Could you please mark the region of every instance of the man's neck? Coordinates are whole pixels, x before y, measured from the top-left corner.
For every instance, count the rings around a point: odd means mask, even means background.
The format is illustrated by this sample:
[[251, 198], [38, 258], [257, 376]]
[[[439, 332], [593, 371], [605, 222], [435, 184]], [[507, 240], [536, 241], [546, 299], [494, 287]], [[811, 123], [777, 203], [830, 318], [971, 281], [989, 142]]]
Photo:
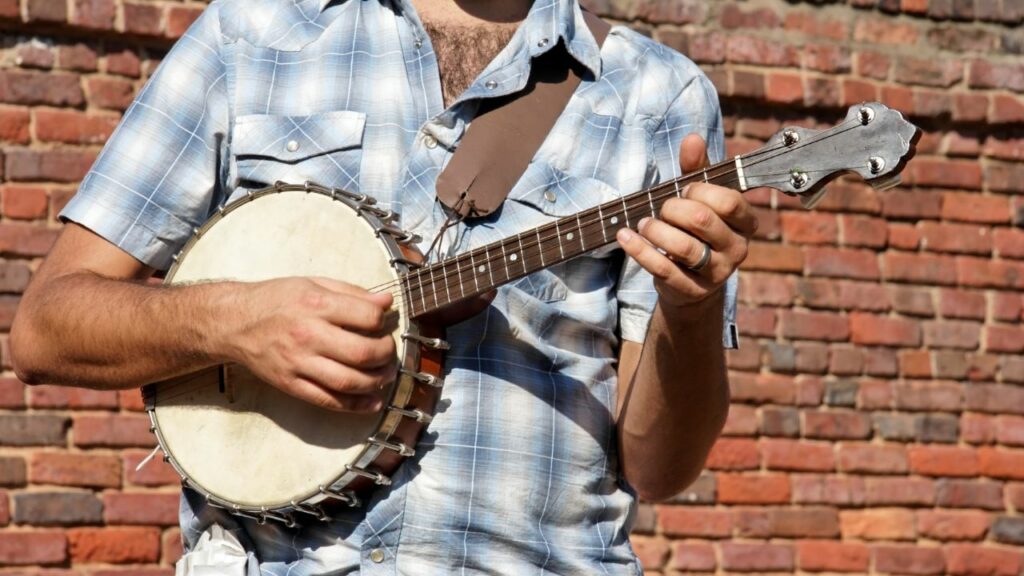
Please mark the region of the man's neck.
[[511, 24], [518, 23], [525, 19], [534, 0], [411, 0], [422, 20], [430, 20], [434, 22], [443, 21], [452, 25], [473, 27], [500, 24]]

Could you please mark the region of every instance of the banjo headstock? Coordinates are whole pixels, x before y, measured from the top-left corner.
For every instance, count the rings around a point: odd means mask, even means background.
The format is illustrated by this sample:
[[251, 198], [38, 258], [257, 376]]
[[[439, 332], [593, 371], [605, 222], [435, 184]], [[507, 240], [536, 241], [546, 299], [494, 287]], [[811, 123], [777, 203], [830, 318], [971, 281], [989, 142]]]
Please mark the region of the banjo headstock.
[[900, 183], [899, 173], [914, 153], [915, 144], [920, 135], [920, 130], [905, 119], [901, 113], [876, 102], [852, 105], [843, 121], [831, 128], [820, 130], [788, 126], [773, 136], [764, 147], [743, 157], [742, 162], [746, 188], [771, 187], [790, 195], [799, 196], [804, 208], [812, 208], [823, 197], [826, 183], [844, 173], [856, 173], [876, 189], [884, 189]]

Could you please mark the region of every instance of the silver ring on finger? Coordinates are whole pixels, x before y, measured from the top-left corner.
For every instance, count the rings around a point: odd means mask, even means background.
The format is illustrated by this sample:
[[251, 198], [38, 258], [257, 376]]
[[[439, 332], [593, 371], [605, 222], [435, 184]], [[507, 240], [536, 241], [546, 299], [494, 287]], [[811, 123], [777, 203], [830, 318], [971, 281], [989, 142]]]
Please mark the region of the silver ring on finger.
[[699, 272], [705, 268], [711, 260], [712, 250], [709, 244], [705, 242], [702, 242], [703, 247], [703, 251], [698, 261], [693, 265], [684, 265], [686, 269], [692, 272]]

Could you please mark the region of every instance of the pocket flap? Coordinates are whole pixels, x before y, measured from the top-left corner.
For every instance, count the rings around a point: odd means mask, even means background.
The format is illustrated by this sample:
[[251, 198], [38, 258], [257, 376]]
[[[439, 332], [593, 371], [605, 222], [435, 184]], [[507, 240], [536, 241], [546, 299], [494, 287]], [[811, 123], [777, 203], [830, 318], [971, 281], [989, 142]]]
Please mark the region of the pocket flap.
[[269, 115], [244, 115], [236, 118], [232, 144], [235, 156], [265, 157], [287, 162], [292, 162], [313, 156], [361, 146], [365, 124], [365, 113], [353, 111], [333, 111], [305, 116]]
[[548, 164], [536, 162], [530, 165], [516, 186], [509, 195], [509, 199], [528, 205], [552, 216], [568, 216], [600, 204], [612, 201], [621, 195], [613, 187], [602, 181], [592, 178], [572, 176]]

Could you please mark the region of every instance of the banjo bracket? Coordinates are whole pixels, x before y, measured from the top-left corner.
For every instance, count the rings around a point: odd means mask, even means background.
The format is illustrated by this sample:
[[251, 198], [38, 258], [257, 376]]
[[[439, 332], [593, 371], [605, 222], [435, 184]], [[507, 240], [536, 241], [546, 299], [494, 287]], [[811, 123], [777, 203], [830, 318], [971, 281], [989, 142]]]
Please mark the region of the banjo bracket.
[[372, 436], [366, 440], [370, 443], [395, 452], [404, 457], [408, 457], [415, 454], [415, 450], [414, 450], [405, 444], [400, 442], [394, 443]]
[[399, 414], [404, 417], [411, 418], [422, 424], [429, 424], [432, 420], [432, 416], [429, 414], [419, 409], [415, 409], [411, 410], [394, 406], [389, 406], [388, 410]]
[[403, 368], [399, 370], [402, 374], [409, 376], [418, 382], [437, 388], [442, 387], [444, 383], [443, 379], [428, 373], [419, 372]]
[[361, 505], [361, 501], [352, 491], [341, 491], [330, 488], [325, 488], [320, 485], [319, 490], [321, 494], [328, 498], [340, 501], [346, 504], [350, 507], [357, 507]]
[[321, 507], [301, 504], [292, 501], [292, 505], [296, 511], [316, 517], [316, 519], [322, 522], [330, 521], [331, 518]]
[[387, 486], [391, 484], [391, 480], [389, 477], [378, 471], [372, 471], [347, 464], [346, 465], [346, 469], [350, 472], [362, 477], [366, 478], [381, 486]]
[[407, 332], [401, 335], [402, 339], [414, 341], [428, 348], [435, 350], [448, 350], [450, 347], [447, 341], [440, 338], [430, 338]]

